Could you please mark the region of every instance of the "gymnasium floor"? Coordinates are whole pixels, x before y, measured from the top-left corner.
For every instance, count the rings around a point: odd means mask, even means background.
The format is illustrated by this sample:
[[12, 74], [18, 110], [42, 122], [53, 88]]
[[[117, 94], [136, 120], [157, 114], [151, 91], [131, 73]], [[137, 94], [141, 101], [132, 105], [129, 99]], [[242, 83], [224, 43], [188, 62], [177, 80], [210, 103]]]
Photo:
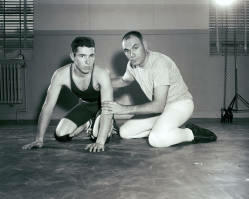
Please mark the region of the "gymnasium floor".
[[26, 151], [20, 148], [34, 139], [36, 125], [0, 125], [0, 199], [103, 199], [248, 199], [249, 191], [249, 120], [238, 120], [231, 124], [222, 124], [217, 120], [202, 120], [194, 120], [195, 123], [214, 131], [218, 136], [219, 140], [215, 143], [203, 144], [183, 144], [167, 148], [153, 148], [148, 145], [146, 139], [122, 140], [117, 136], [107, 145], [105, 153], [90, 153], [83, 150], [84, 146], [91, 141], [81, 135], [69, 143], [57, 143], [53, 137], [54, 125], [50, 125], [46, 136], [44, 149]]

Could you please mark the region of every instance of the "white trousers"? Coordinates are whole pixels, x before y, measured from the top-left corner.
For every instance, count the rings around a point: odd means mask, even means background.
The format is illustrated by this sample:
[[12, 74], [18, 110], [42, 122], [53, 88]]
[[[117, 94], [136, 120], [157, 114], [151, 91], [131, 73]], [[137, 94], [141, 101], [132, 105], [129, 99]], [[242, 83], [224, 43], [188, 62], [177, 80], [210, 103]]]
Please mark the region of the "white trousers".
[[184, 124], [192, 115], [194, 108], [194, 102], [190, 99], [185, 100], [178, 101], [166, 105], [164, 111], [158, 116], [140, 119], [131, 119], [124, 123], [120, 128], [120, 136], [126, 139], [137, 138], [148, 137], [150, 145], [154, 147], [167, 147], [183, 142], [192, 141], [194, 137], [192, 131], [189, 129], [179, 127]]

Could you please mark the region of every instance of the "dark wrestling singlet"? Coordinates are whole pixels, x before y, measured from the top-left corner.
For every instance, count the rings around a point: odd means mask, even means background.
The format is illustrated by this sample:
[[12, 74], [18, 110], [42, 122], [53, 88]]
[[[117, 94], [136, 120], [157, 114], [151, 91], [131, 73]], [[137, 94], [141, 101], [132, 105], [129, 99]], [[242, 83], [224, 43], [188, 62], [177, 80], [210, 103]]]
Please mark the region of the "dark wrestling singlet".
[[93, 82], [92, 78], [93, 74], [93, 69], [92, 72], [90, 82], [88, 88], [84, 91], [79, 90], [77, 86], [75, 84], [72, 77], [72, 72], [73, 68], [71, 64], [70, 71], [70, 75], [71, 89], [74, 94], [78, 97], [82, 99], [83, 101], [90, 102], [99, 102], [100, 98], [100, 91], [98, 91], [94, 90], [93, 86]]

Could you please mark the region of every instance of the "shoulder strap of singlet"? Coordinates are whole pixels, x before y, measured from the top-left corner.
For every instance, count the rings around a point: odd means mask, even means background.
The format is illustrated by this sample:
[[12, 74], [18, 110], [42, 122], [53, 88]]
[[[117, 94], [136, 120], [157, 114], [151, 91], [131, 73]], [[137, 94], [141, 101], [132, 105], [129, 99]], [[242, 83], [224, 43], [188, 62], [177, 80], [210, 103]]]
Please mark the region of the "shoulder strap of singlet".
[[71, 90], [73, 86], [72, 83], [73, 82], [72, 75], [72, 65], [71, 63], [70, 67], [69, 71], [70, 70], [69, 76], [70, 74], [70, 84]]
[[94, 89], [93, 86], [93, 77], [94, 65], [93, 68], [90, 81], [88, 88], [89, 89], [90, 88]]

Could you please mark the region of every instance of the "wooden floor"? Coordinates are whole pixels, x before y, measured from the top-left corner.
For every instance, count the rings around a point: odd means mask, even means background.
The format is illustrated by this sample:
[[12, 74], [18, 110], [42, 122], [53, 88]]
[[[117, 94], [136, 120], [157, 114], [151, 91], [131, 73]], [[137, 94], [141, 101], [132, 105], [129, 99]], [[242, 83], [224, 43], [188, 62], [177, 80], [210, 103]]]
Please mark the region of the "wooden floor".
[[249, 122], [237, 120], [232, 124], [222, 124], [216, 120], [203, 120], [194, 121], [195, 123], [214, 131], [218, 136], [218, 142], [206, 144], [183, 144], [167, 148], [153, 148], [149, 146], [146, 139], [122, 140], [116, 136], [107, 146], [105, 153], [90, 153], [82, 149], [90, 141], [84, 137], [78, 137], [69, 143], [59, 143], [54, 140], [53, 133], [55, 126], [50, 126], [46, 135], [45, 148], [38, 150], [27, 151], [20, 149], [23, 145], [32, 141], [35, 135], [36, 125], [0, 125], [0, 199], [7, 199], [83, 199], [249, 199]]

